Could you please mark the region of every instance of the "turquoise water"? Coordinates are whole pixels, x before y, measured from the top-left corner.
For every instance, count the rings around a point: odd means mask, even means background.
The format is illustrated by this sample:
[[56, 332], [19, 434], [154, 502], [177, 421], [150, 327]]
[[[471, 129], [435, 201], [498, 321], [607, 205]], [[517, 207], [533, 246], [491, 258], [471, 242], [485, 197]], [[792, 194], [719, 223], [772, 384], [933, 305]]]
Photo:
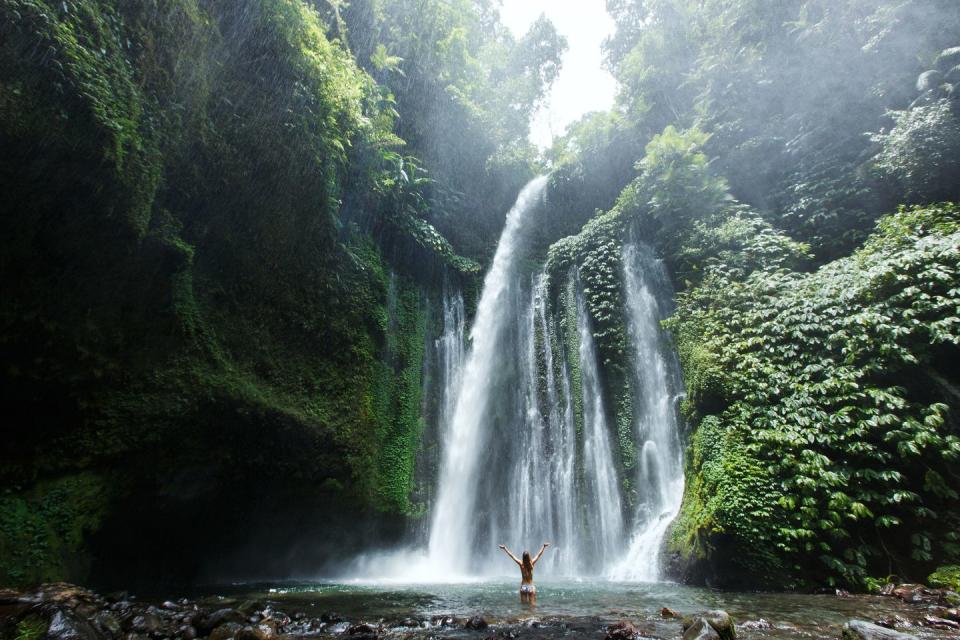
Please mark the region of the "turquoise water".
[[[680, 622], [661, 618], [660, 609], [665, 606], [684, 615], [710, 609], [725, 609], [735, 618], [742, 638], [837, 638], [842, 624], [853, 618], [874, 621], [896, 615], [917, 620], [924, 610], [887, 597], [721, 592], [667, 583], [635, 584], [609, 582], [543, 581], [538, 583], [538, 603], [532, 607], [519, 603], [517, 581], [507, 579], [458, 584], [288, 583], [268, 585], [238, 584], [216, 590], [217, 595], [207, 597], [225, 606], [255, 599], [290, 614], [301, 612], [313, 617], [332, 612], [351, 622], [383, 622], [388, 628], [409, 617], [424, 621], [422, 632], [431, 634], [430, 617], [445, 615], [464, 617], [482, 615], [493, 625], [493, 629], [537, 621], [530, 633], [540, 636], [602, 635], [603, 626], [622, 619], [630, 620], [650, 637], [679, 638]], [[953, 637], [949, 633], [911, 627], [910, 631], [919, 637], [938, 638]], [[770, 623], [773, 628], [754, 628], [761, 619]], [[403, 636], [411, 634], [411, 629], [403, 629]]]

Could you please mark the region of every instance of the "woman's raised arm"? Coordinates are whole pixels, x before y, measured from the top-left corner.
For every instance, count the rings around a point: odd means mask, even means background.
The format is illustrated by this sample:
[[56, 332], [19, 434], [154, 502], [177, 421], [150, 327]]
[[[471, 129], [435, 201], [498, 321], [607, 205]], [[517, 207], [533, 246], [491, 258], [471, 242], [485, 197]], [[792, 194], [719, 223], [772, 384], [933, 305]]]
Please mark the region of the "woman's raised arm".
[[506, 548], [506, 546], [500, 543], [499, 548], [501, 549], [517, 564], [523, 566], [520, 560]]
[[542, 547], [536, 556], [536, 557], [533, 558], [532, 563], [535, 564], [540, 559], [544, 552], [546, 548], [550, 546], [550, 543], [543, 543]]

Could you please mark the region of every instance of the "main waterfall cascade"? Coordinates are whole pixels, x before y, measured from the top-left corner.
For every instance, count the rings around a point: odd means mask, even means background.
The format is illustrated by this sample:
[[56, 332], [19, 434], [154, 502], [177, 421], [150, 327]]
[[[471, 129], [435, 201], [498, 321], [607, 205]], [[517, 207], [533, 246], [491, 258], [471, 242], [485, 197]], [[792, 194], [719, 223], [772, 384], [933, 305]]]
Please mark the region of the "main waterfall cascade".
[[[635, 468], [618, 472], [614, 425], [609, 424], [602, 398], [601, 373], [589, 312], [577, 269], [571, 269], [564, 283], [564, 310], [551, 310], [547, 275], [524, 270], [527, 232], [544, 200], [547, 179], [541, 176], [527, 184], [509, 213], [476, 309], [468, 350], [464, 348], [464, 303], [458, 292], [445, 294], [443, 334], [435, 341], [436, 379], [441, 388], [432, 434], [440, 451], [424, 547], [361, 557], [351, 568], [351, 575], [403, 581], [445, 581], [514, 573], [515, 567], [496, 547], [503, 542], [518, 552], [549, 540], [554, 546], [538, 565], [538, 575], [598, 577], [636, 581], [656, 581], [659, 577], [659, 550], [668, 527], [677, 513], [683, 493], [682, 456], [676, 406], [682, 388], [677, 361], [660, 327], [673, 295], [663, 267], [643, 245], [628, 243], [623, 250], [624, 313], [633, 371]], [[624, 479], [636, 490], [631, 500], [623, 493]]]

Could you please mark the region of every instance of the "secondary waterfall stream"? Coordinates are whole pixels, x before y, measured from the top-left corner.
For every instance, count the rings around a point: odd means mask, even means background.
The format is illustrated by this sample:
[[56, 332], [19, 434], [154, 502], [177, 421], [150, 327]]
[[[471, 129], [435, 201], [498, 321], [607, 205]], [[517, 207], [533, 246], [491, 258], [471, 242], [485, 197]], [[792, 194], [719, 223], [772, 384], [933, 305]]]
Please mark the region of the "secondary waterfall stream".
[[[628, 341], [633, 412], [632, 443], [623, 444], [605, 409], [601, 368], [585, 291], [577, 269], [572, 267], [561, 284], [562, 300], [550, 300], [551, 286], [546, 273], [531, 273], [527, 262], [528, 232], [545, 204], [546, 176], [529, 182], [510, 211], [477, 305], [468, 350], [465, 346], [463, 297], [457, 292], [445, 292], [443, 333], [435, 342], [437, 381], [442, 386], [436, 427], [430, 432], [440, 450], [424, 547], [358, 560], [353, 575], [388, 576], [398, 580], [443, 581], [504, 574], [515, 570], [496, 544], [535, 551], [546, 540], [555, 545], [538, 566], [538, 575], [604, 577], [617, 580], [652, 581], [659, 580], [659, 551], [669, 525], [677, 513], [683, 493], [682, 453], [676, 407], [682, 388], [677, 360], [659, 324], [670, 309], [672, 294], [663, 266], [645, 246], [630, 241], [623, 249], [623, 317]], [[618, 447], [634, 446], [632, 469], [622, 464]]]

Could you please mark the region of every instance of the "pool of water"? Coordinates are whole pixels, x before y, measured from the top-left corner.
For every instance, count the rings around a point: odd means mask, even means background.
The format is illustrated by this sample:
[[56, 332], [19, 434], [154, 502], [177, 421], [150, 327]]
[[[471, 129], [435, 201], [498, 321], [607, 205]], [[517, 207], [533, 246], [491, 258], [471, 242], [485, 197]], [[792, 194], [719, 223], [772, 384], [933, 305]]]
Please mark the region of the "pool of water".
[[[425, 620], [442, 615], [461, 617], [481, 615], [493, 625], [493, 630], [537, 621], [538, 635], [549, 635], [547, 627], [565, 631], [559, 635], [584, 634], [601, 638], [603, 626], [626, 618], [651, 637], [676, 638], [681, 636], [680, 621], [664, 619], [660, 613], [663, 606], [685, 615], [711, 609], [725, 609], [736, 620], [741, 638], [838, 638], [840, 626], [852, 619], [874, 621], [898, 615], [910, 620], [919, 619], [924, 610], [889, 597], [817, 595], [771, 593], [723, 592], [669, 583], [635, 583], [559, 580], [538, 582], [538, 603], [534, 606], [519, 603], [517, 580], [505, 578], [454, 584], [415, 584], [356, 582], [237, 584], [208, 590], [203, 597], [211, 605], [235, 606], [250, 600], [268, 604], [289, 614], [302, 612], [310, 616], [334, 613], [351, 622], [384, 622], [388, 627], [406, 618]], [[924, 638], [957, 637], [947, 632], [924, 628], [910, 628], [909, 632]]]

